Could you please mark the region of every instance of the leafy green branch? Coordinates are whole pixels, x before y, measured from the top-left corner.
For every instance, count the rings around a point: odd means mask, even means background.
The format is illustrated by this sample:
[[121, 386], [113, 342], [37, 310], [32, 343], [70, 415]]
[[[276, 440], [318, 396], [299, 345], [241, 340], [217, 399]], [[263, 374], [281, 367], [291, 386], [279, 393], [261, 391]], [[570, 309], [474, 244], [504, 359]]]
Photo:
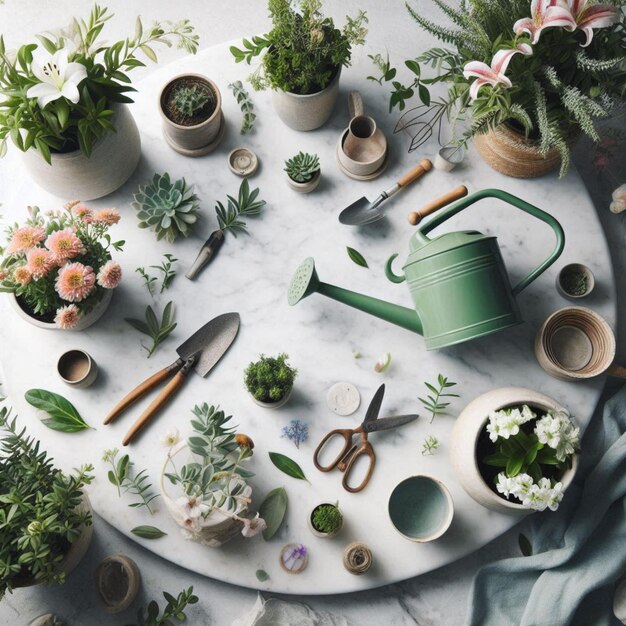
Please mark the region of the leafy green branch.
[[171, 333], [176, 328], [177, 324], [174, 320], [174, 315], [173, 302], [169, 301], [165, 306], [161, 320], [159, 321], [155, 311], [148, 305], [145, 312], [145, 321], [133, 318], [125, 318], [126, 321], [137, 330], [151, 338], [153, 343], [149, 348], [142, 344], [140, 345], [148, 352], [147, 357], [149, 359], [156, 349]]
[[227, 194], [227, 205], [226, 207], [218, 200], [215, 210], [220, 229], [225, 232], [230, 231], [236, 238], [238, 234], [247, 233], [247, 223], [240, 218], [260, 215], [262, 207], [267, 203], [263, 200], [257, 200], [260, 189], [256, 188], [250, 191], [248, 180], [245, 177], [241, 184], [237, 199]]
[[459, 395], [454, 393], [446, 393], [445, 390], [450, 388], [456, 386], [457, 382], [453, 382], [439, 373], [437, 381], [438, 387], [425, 381], [425, 385], [432, 395], [427, 395], [427, 398], [417, 397], [425, 409], [431, 413], [430, 424], [436, 416], [445, 413], [447, 407], [449, 406], [450, 402], [442, 402], [443, 398], [459, 397]]
[[242, 81], [236, 81], [228, 85], [241, 109], [243, 115], [243, 119], [240, 132], [244, 134], [250, 133], [253, 129], [256, 116], [254, 112], [254, 105], [247, 90], [243, 86]]
[[167, 603], [161, 615], [157, 601], [151, 600], [146, 609], [142, 608], [138, 611], [136, 624], [130, 624], [126, 626], [164, 626], [168, 620], [173, 619], [180, 621], [186, 621], [185, 609], [189, 606], [198, 602], [198, 597], [193, 594], [193, 585], [187, 589], [182, 591], [175, 597], [164, 591], [163, 595]]

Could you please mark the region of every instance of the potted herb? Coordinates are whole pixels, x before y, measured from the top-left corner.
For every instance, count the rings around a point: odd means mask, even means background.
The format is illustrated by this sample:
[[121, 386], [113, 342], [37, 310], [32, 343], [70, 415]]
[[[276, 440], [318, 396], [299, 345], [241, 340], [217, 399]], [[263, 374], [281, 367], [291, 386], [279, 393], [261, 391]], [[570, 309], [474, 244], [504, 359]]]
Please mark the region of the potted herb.
[[196, 53], [198, 39], [188, 21], [155, 23], [147, 29], [137, 18], [134, 36], [109, 44], [99, 40], [106, 24], [113, 16], [106, 8], [95, 5], [87, 19], [73, 19], [70, 28], [54, 34], [38, 35], [38, 42], [23, 45], [14, 56], [8, 53], [0, 36], [0, 93], [3, 97], [0, 103], [0, 156], [6, 152], [8, 137], [24, 153], [25, 164], [35, 182], [48, 191], [60, 197], [79, 197], [85, 201], [112, 193], [128, 179], [137, 166], [140, 155], [140, 140], [137, 127], [126, 104], [133, 101], [126, 93], [134, 90], [128, 72], [145, 64], [139, 57], [144, 56], [153, 61], [158, 60], [152, 45], [177, 43], [188, 52]]
[[571, 482], [576, 468], [576, 454], [579, 444], [579, 431], [564, 408], [548, 397], [528, 389], [518, 388], [502, 388], [483, 394], [469, 404], [458, 417], [452, 434], [451, 447], [453, 466], [460, 481], [467, 493], [482, 505], [501, 512], [550, 509], [556, 510], [566, 489]]
[[268, 357], [261, 354], [259, 360], [248, 365], [244, 373], [245, 386], [255, 403], [265, 408], [277, 408], [284, 405], [289, 398], [292, 391], [297, 371], [287, 363], [288, 354], [282, 353], [275, 357]]
[[340, 510], [337, 503], [333, 504], [327, 503], [323, 503], [316, 506], [311, 512], [309, 519], [309, 526], [314, 535], [321, 537], [331, 538], [338, 534], [343, 525], [343, 515]]
[[557, 290], [563, 297], [574, 300], [585, 297], [593, 291], [595, 284], [595, 279], [591, 270], [585, 265], [578, 263], [572, 263], [563, 267], [557, 276], [556, 283]]
[[187, 156], [200, 156], [209, 153], [218, 146], [223, 136], [225, 127], [221, 104], [221, 94], [216, 84], [206, 77], [199, 74], [182, 74], [173, 78], [164, 86], [159, 97], [159, 108], [163, 122], [163, 134], [168, 144], [176, 151]]
[[111, 258], [111, 249], [121, 251], [124, 241], [112, 241], [108, 229], [119, 221], [121, 215], [114, 209], [91, 210], [77, 202], [71, 202], [61, 211], [54, 212], [46, 218], [37, 207], [29, 207], [29, 217], [22, 226], [16, 224], [8, 228], [8, 245], [0, 250], [0, 291], [12, 294], [11, 301], [17, 313], [32, 325], [47, 329], [82, 330], [94, 323], [104, 313], [121, 278], [121, 266]]
[[[456, 9], [436, 0], [439, 6], [457, 27], [442, 26], [427, 19], [409, 5], [409, 12], [421, 28], [446, 43], [447, 48], [433, 48], [405, 62], [414, 79], [409, 86], [395, 80], [390, 105], [403, 109], [407, 99], [418, 93], [422, 104], [406, 112], [398, 126], [413, 132], [412, 150], [422, 144], [443, 119], [470, 118], [470, 125], [457, 142], [464, 145], [473, 137], [477, 150], [490, 166], [507, 175], [526, 178], [540, 175], [559, 166], [562, 177], [570, 165], [570, 144], [582, 131], [595, 141], [600, 139], [594, 125], [597, 120], [611, 116], [623, 103], [623, 86], [626, 79], [624, 37], [625, 16], [616, 4], [597, 4], [583, 0], [494, 3], [490, 0], [475, 0]], [[427, 84], [443, 82], [448, 85], [447, 97], [432, 101]], [[425, 71], [429, 66], [436, 69], [435, 77], [424, 78]]]
[[269, 33], [243, 40], [243, 49], [233, 46], [229, 49], [237, 62], [245, 61], [249, 64], [254, 57], [262, 55], [260, 66], [250, 77], [250, 81], [255, 90], [272, 89], [274, 106], [281, 120], [291, 128], [302, 131], [315, 129], [323, 125], [331, 115], [337, 96], [341, 69], [350, 65], [353, 45], [361, 45], [365, 42], [367, 17], [362, 10], [353, 18], [346, 16], [346, 23], [342, 29], [336, 28], [332, 19], [321, 14], [322, 0], [269, 0], [268, 7], [273, 26]]
[[0, 517], [3, 521], [0, 537], [0, 598], [15, 588], [41, 583], [64, 582], [65, 577], [80, 561], [88, 549], [92, 534], [92, 519], [89, 501], [82, 489], [91, 482], [92, 466], [86, 464], [69, 475], [54, 467], [46, 452], [40, 449], [40, 443], [25, 434], [25, 429], [18, 430], [15, 418], [10, 419], [10, 411], [4, 406], [0, 411], [0, 482], [2, 489], [0, 500]]
[[[251, 518], [246, 516], [251, 500], [252, 489], [245, 480], [255, 475], [243, 467], [244, 462], [252, 457], [254, 443], [245, 435], [235, 433], [235, 428], [228, 423], [232, 418], [218, 408], [204, 403], [193, 408], [192, 433], [187, 440], [180, 441], [177, 436], [169, 438], [168, 443], [170, 447], [161, 477], [161, 490], [164, 501], [171, 516], [180, 527], [185, 538], [213, 547], [218, 547], [239, 533], [250, 538], [266, 529], [266, 522], [257, 515]], [[178, 493], [177, 497], [166, 490], [166, 478]], [[184, 464], [180, 459], [187, 458]]]
[[309, 193], [317, 188], [319, 184], [321, 176], [319, 157], [315, 154], [303, 153], [301, 150], [298, 154], [285, 161], [285, 167], [284, 169], [287, 174], [287, 182], [291, 188], [301, 193]]

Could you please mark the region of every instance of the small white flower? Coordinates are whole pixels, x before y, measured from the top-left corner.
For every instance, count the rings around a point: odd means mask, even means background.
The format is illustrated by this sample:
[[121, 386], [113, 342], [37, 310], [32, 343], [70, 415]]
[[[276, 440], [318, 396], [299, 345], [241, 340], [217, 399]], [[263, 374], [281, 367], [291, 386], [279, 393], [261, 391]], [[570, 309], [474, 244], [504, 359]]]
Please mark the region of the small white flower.
[[202, 502], [201, 498], [197, 496], [182, 496], [176, 500], [176, 503], [182, 512], [186, 519], [197, 519], [210, 511], [210, 507]]
[[498, 481], [496, 485], [498, 492], [503, 494], [507, 498], [510, 494], [514, 495], [513, 493], [516, 488], [517, 482], [516, 484], [515, 478], [511, 478], [507, 477], [505, 473], [501, 472], [498, 476]]
[[532, 420], [532, 419], [536, 418], [536, 414], [532, 411], [528, 405], [523, 405], [521, 412], [521, 419], [520, 424], [525, 423]]
[[557, 482], [554, 486], [550, 491], [547, 500], [547, 505], [552, 511], [556, 511], [564, 495], [563, 490], [563, 486], [561, 482]]
[[534, 482], [531, 476], [525, 473], [521, 473], [514, 477], [515, 482], [510, 492], [518, 498], [518, 499], [522, 500], [531, 492]]
[[169, 448], [175, 445], [180, 442], [180, 435], [178, 429], [174, 428], [174, 429], [170, 430], [163, 434], [160, 438], [160, 443], [165, 447]]
[[375, 371], [381, 373], [385, 372], [388, 368], [391, 362], [391, 355], [388, 351], [379, 358], [374, 367]]
[[50, 55], [44, 48], [38, 48], [33, 51], [33, 60], [31, 66], [32, 72], [41, 82], [29, 88], [27, 94], [28, 98], [37, 98], [39, 107], [43, 108], [49, 103], [63, 97], [76, 104], [80, 98], [78, 87], [79, 83], [87, 77], [87, 71], [84, 65], [74, 62], [68, 62], [68, 50], [63, 48]]
[[532, 485], [522, 500], [522, 504], [535, 510], [542, 511], [547, 507], [547, 490], [542, 489], [537, 485]]
[[192, 540], [196, 538], [201, 529], [201, 522], [198, 517], [194, 517], [188, 516], [183, 519], [183, 526], [181, 529], [181, 533], [185, 539]]
[[242, 535], [247, 538], [252, 537], [260, 533], [268, 527], [264, 519], [259, 517], [259, 513], [257, 513], [255, 517], [250, 519], [243, 519]]
[[558, 445], [560, 440], [561, 422], [559, 418], [550, 414], [546, 414], [536, 423], [534, 431], [540, 443], [545, 444], [555, 449]]

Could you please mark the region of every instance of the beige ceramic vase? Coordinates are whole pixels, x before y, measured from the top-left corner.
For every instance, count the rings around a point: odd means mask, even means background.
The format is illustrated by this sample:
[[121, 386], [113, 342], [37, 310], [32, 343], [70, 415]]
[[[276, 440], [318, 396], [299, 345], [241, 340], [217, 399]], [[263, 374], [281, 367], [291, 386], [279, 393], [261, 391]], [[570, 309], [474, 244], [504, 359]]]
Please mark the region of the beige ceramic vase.
[[141, 153], [141, 144], [139, 132], [134, 119], [126, 104], [118, 104], [113, 107], [114, 115], [111, 119], [116, 131], [106, 133], [94, 146], [91, 154], [88, 158], [79, 150], [67, 153], [55, 153], [51, 155], [51, 164], [47, 163], [38, 151], [31, 149], [23, 154], [24, 165], [35, 182], [45, 190], [65, 200], [79, 199], [85, 201], [96, 199], [113, 193], [129, 179], [138, 165]]
[[474, 135], [474, 146], [485, 162], [495, 170], [508, 176], [519, 178], [532, 178], [541, 176], [556, 169], [561, 163], [559, 152], [552, 148], [544, 158], [536, 141], [529, 139], [506, 124], [502, 124], [495, 129], [483, 134]]
[[[507, 387], [492, 390], [476, 398], [465, 407], [457, 419], [452, 434], [450, 446], [451, 461], [457, 478], [467, 493], [480, 504], [492, 510], [504, 513], [528, 513], [531, 509], [520, 503], [509, 501], [492, 490], [482, 477], [476, 457], [476, 450], [479, 437], [487, 425], [489, 413], [513, 406], [527, 405], [547, 411], [565, 411], [567, 410], [550, 397], [529, 389], [516, 387]], [[574, 456], [572, 468], [563, 473], [561, 480], [564, 491], [573, 480], [577, 466], [577, 456]]]

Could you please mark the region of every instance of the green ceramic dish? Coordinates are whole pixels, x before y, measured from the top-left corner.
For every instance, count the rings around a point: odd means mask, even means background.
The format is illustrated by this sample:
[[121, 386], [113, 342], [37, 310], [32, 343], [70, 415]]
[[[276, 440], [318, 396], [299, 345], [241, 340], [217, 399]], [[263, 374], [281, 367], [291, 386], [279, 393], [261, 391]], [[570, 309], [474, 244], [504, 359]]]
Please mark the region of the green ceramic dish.
[[449, 491], [441, 481], [426, 475], [417, 475], [404, 480], [395, 487], [389, 499], [388, 508], [389, 516], [396, 530], [409, 540], [421, 543], [431, 541], [443, 535], [449, 527], [452, 521], [454, 512], [453, 502]]

